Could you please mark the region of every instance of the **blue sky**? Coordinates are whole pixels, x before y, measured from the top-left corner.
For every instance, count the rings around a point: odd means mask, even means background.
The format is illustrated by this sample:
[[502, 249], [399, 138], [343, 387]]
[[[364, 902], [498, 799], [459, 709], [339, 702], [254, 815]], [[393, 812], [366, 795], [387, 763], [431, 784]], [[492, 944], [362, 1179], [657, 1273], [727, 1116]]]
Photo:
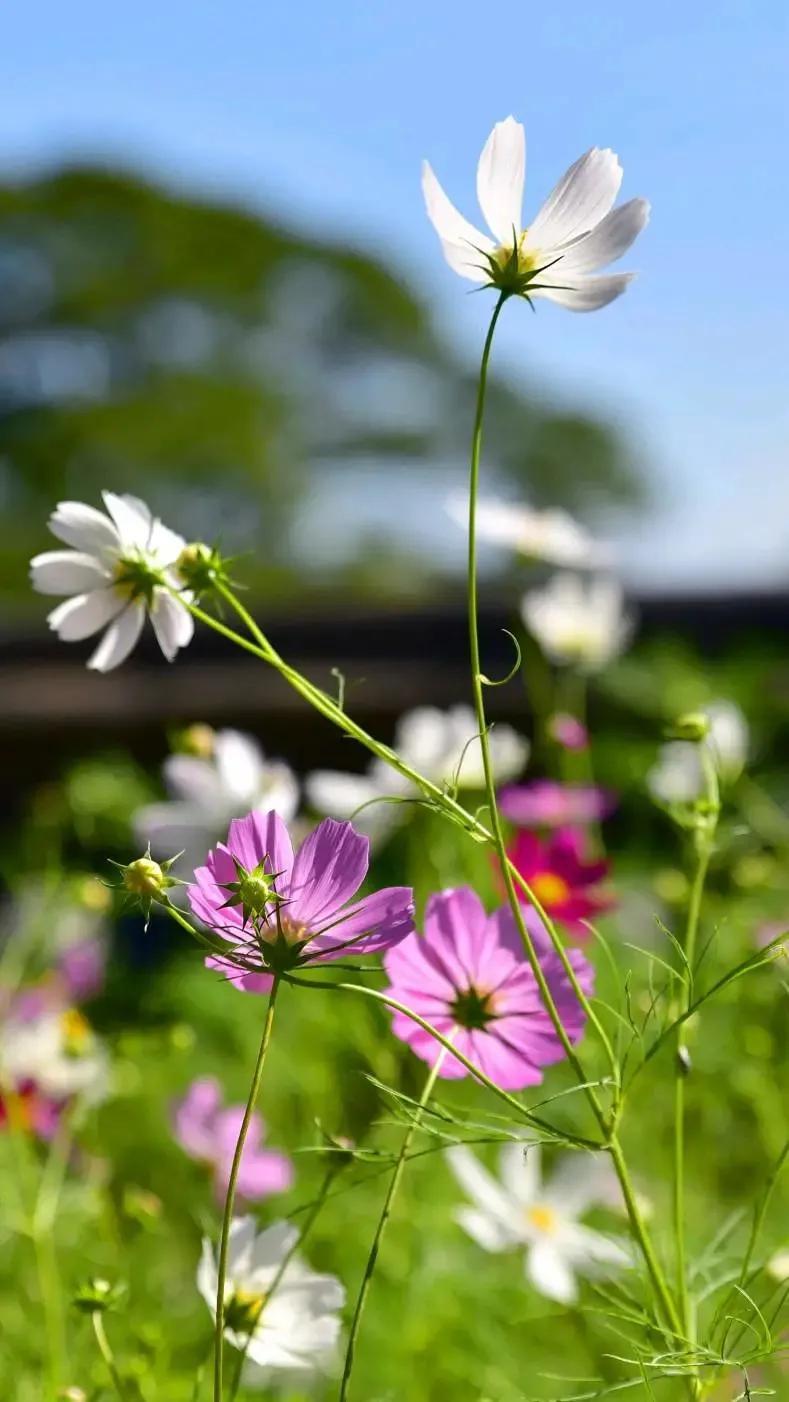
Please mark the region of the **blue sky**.
[[654, 503], [647, 519], [616, 531], [625, 572], [647, 584], [774, 582], [789, 579], [789, 282], [784, 274], [789, 222], [789, 75], [789, 9], [784, 0], [666, 0], [661, 6], [557, 0], [550, 6], [477, 5], [460, 0], [302, 0], [289, 6], [265, 0], [138, 0], [128, 7], [84, 0], [32, 0], [5, 9], [0, 67], [0, 170], [17, 170], [67, 154], [114, 156], [203, 189], [235, 194], [322, 233], [331, 232], [373, 249], [421, 284], [448, 334], [476, 357], [488, 308], [445, 265], [420, 205], [419, 160], [427, 155], [454, 200], [475, 219], [474, 176], [478, 152], [494, 121], [512, 112], [526, 124], [528, 147], [526, 213], [531, 215], [568, 164], [590, 144], [613, 145], [625, 167], [624, 197], [646, 194], [654, 204], [652, 224], [625, 262], [641, 274], [627, 296], [608, 309], [582, 318], [544, 305], [536, 318], [516, 304], [508, 307], [497, 349], [498, 362], [555, 398], [597, 405], [621, 422], [653, 483]]

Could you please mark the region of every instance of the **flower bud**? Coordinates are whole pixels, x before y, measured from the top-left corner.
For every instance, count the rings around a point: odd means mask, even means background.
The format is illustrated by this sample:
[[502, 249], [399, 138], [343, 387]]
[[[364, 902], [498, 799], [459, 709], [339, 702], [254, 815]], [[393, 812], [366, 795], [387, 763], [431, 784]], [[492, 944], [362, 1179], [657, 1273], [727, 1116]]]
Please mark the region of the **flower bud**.
[[114, 1285], [105, 1279], [97, 1276], [89, 1279], [79, 1286], [73, 1298], [73, 1306], [84, 1313], [104, 1312], [115, 1307], [125, 1292], [125, 1285], [119, 1283]]
[[703, 712], [690, 712], [682, 715], [666, 730], [667, 738], [699, 743], [707, 738], [710, 728], [710, 718]]
[[171, 882], [163, 870], [160, 864], [149, 856], [143, 856], [123, 868], [123, 886], [133, 895], [151, 899], [160, 898]]
[[211, 590], [216, 582], [225, 579], [224, 565], [220, 555], [215, 549], [201, 542], [195, 542], [184, 547], [175, 564], [175, 568], [185, 587], [197, 594], [203, 593]]
[[195, 723], [176, 733], [173, 739], [173, 747], [177, 752], [202, 759], [210, 759], [214, 753], [216, 733], [210, 725], [203, 723]]

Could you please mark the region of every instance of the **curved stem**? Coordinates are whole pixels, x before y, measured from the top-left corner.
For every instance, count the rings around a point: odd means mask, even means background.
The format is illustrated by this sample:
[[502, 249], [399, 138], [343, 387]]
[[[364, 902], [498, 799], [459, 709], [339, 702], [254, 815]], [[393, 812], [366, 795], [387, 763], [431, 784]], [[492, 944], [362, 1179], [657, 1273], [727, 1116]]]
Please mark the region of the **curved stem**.
[[267, 1053], [271, 1038], [275, 1004], [280, 980], [275, 976], [269, 995], [263, 1030], [256, 1063], [233, 1157], [225, 1202], [218, 1259], [215, 1338], [214, 1351], [214, 1402], [222, 1402], [223, 1382], [224, 1311], [230, 1223], [232, 1219], [238, 1177], [246, 1139], [258, 1095]]
[[105, 1330], [101, 1311], [93, 1311], [91, 1316], [94, 1332], [100, 1352], [110, 1375], [114, 1388], [122, 1402], [127, 1402], [127, 1395], [125, 1387], [115, 1361], [114, 1356]]
[[416, 1111], [404, 1135], [372, 1242], [351, 1323], [346, 1351], [345, 1362], [338, 1396], [339, 1402], [346, 1402], [354, 1362], [356, 1345], [360, 1329], [363, 1312], [375, 1269], [381, 1244], [393, 1207], [402, 1177], [409, 1149], [425, 1108], [431, 1096], [448, 1048], [442, 1047], [426, 1080]]

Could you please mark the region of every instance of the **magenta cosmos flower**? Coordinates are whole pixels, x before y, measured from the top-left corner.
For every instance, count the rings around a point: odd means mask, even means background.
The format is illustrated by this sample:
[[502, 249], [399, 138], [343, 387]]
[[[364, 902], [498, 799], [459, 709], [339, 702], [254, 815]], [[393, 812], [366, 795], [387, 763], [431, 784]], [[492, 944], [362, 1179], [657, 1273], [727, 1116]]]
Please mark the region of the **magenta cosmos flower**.
[[294, 854], [287, 828], [277, 812], [264, 813], [255, 812], [231, 822], [227, 842], [210, 851], [206, 865], [195, 870], [195, 883], [188, 888], [193, 914], [233, 946], [224, 954], [207, 959], [208, 965], [222, 971], [235, 985], [247, 991], [264, 992], [271, 987], [272, 975], [304, 964], [388, 949], [414, 930], [413, 890], [405, 887], [386, 888], [359, 899], [353, 899], [369, 870], [369, 839], [356, 832], [351, 823], [324, 819]]
[[570, 827], [555, 832], [545, 840], [526, 830], [519, 831], [509, 849], [509, 857], [550, 917], [561, 922], [576, 936], [583, 937], [589, 934], [583, 923], [612, 908], [614, 900], [595, 888], [609, 875], [609, 863], [605, 860], [586, 861], [584, 853], [585, 842], [583, 833]]
[[[178, 1142], [190, 1157], [210, 1167], [212, 1171], [216, 1197], [222, 1202], [227, 1190], [233, 1157], [244, 1113], [244, 1105], [223, 1106], [220, 1083], [214, 1078], [206, 1077], [194, 1081], [183, 1098], [176, 1105], [173, 1117], [173, 1129]], [[237, 1194], [249, 1202], [289, 1189], [293, 1180], [293, 1166], [286, 1153], [261, 1147], [266, 1132], [264, 1123], [259, 1113], [253, 1113], [243, 1152], [237, 1184]]]
[[522, 827], [564, 827], [598, 822], [609, 816], [615, 806], [615, 797], [611, 792], [594, 785], [568, 785], [542, 778], [523, 785], [510, 785], [503, 788], [499, 796], [500, 812], [512, 822]]
[[[542, 1067], [559, 1061], [565, 1054], [543, 1003], [511, 911], [506, 906], [488, 916], [474, 890], [464, 887], [436, 893], [427, 903], [423, 936], [414, 936], [387, 953], [383, 962], [391, 984], [385, 992], [431, 1024], [502, 1089], [517, 1090], [542, 1081]], [[559, 959], [552, 949], [536, 912], [527, 909], [526, 918], [544, 973], [566, 1030], [573, 1043], [581, 1037], [585, 1018]], [[393, 1013], [393, 1031], [423, 1060], [431, 1064], [443, 1053], [440, 1076], [459, 1079], [469, 1074], [466, 1067], [406, 1014]], [[591, 992], [594, 971], [581, 953], [574, 949], [568, 954], [584, 992]]]

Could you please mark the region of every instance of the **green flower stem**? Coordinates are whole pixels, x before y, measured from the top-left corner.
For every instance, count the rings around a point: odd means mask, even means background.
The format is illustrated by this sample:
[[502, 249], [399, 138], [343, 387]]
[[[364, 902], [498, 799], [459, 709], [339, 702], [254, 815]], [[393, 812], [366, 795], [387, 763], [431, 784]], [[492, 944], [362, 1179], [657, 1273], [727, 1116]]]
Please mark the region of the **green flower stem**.
[[[561, 1020], [524, 918], [522, 906], [516, 891], [497, 804], [495, 780], [490, 753], [479, 645], [476, 534], [476, 515], [483, 425], [488, 368], [495, 329], [507, 296], [506, 292], [500, 295], [491, 318], [482, 353], [471, 449], [469, 489], [468, 572], [468, 618], [473, 694], [494, 845], [500, 861], [508, 901], [528, 959], [553, 1026], [609, 1148], [622, 1190], [632, 1230], [641, 1250], [656, 1295], [669, 1326], [676, 1331], [680, 1321], [640, 1213], [616, 1131], [615, 1119], [610, 1121]], [[560, 958], [573, 988], [606, 1050], [618, 1086], [618, 1069], [613, 1050], [605, 1030], [581, 990], [559, 935], [529, 891], [527, 883], [521, 882], [522, 887], [542, 916], [553, 946]]]
[[409, 1124], [402, 1141], [370, 1249], [354, 1311], [349, 1332], [343, 1372], [337, 1402], [346, 1402], [354, 1363], [355, 1351], [366, 1301], [375, 1269], [382, 1241], [395, 1201], [402, 1177], [406, 1160], [413, 1138], [432, 1093], [447, 1051], [443, 1046], [427, 1078], [415, 1113]]
[[[676, 1286], [681, 1318], [686, 1335], [692, 1337], [692, 1322], [688, 1289], [685, 1238], [685, 1083], [688, 1070], [685, 1061], [682, 1025], [676, 1030], [675, 1047], [673, 1182], [673, 1213], [675, 1248]], [[700, 914], [706, 876], [712, 851], [714, 827], [707, 826], [696, 834], [696, 865], [689, 900], [685, 935], [684, 952], [687, 967], [683, 1012], [687, 1014], [693, 1002], [693, 974]]]
[[91, 1316], [94, 1332], [100, 1352], [105, 1363], [115, 1390], [122, 1402], [128, 1402], [128, 1395], [114, 1358], [114, 1355], [105, 1331], [102, 1311], [93, 1311]]
[[232, 1162], [224, 1209], [218, 1260], [214, 1362], [214, 1383], [213, 1394], [214, 1402], [222, 1402], [225, 1295], [230, 1226], [232, 1218], [236, 1192], [236, 1186], [246, 1139], [259, 1091], [265, 1062], [271, 1038], [279, 979], [275, 976], [269, 996], [265, 1019], [256, 1063]]

